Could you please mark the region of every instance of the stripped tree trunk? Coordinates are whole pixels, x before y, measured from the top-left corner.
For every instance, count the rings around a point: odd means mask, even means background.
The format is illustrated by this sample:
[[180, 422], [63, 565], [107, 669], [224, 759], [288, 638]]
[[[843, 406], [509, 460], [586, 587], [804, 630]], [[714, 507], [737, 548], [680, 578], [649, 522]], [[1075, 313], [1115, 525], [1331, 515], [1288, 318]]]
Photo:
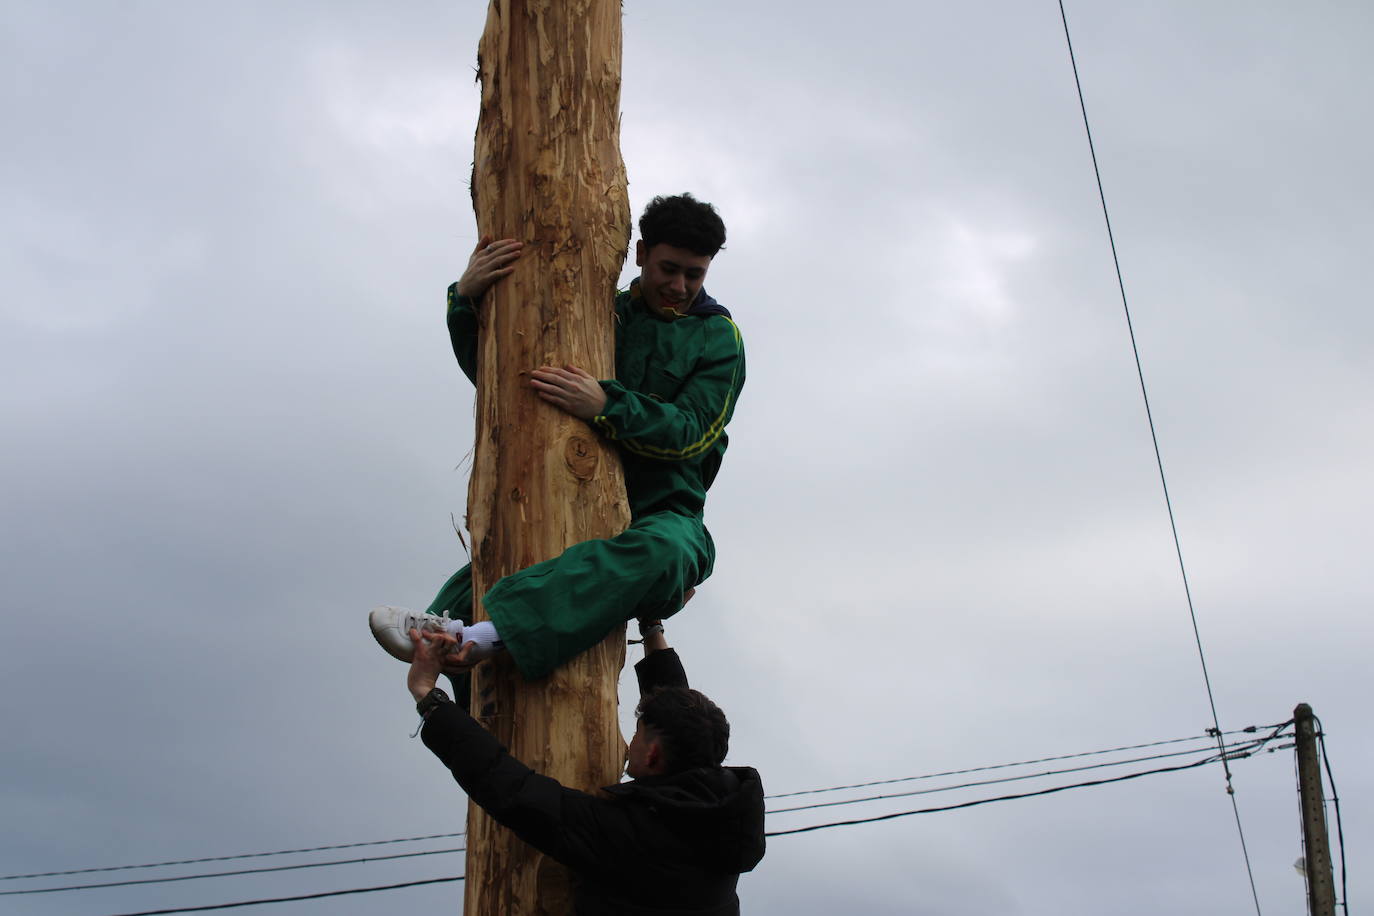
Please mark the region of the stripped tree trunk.
[[[492, 0], [479, 50], [481, 105], [474, 162], [473, 197], [480, 234], [521, 239], [527, 247], [514, 272], [487, 292], [479, 338], [476, 448], [468, 502], [477, 618], [487, 617], [479, 598], [499, 578], [556, 555], [575, 542], [618, 534], [630, 521], [619, 458], [586, 424], [539, 400], [529, 385], [529, 371], [542, 365], [575, 364], [601, 379], [614, 376], [613, 297], [628, 244], [630, 219], [624, 167], [619, 148], [621, 0]], [[506, 657], [484, 664], [474, 677], [473, 710], [517, 759], [569, 786], [591, 791], [619, 780], [625, 749], [618, 725], [617, 684], [626, 651], [623, 625], [598, 645], [540, 681], [526, 682]], [[567, 876], [560, 866], [531, 849], [470, 804], [468, 822], [465, 912], [468, 916], [571, 914]]]

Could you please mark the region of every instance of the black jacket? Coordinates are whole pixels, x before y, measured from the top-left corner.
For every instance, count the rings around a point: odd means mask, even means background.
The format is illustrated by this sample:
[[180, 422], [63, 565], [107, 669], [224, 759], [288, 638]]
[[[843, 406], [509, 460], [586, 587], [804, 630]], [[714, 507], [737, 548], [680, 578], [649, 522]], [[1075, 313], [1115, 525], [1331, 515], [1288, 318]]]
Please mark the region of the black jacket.
[[[731, 916], [740, 912], [736, 888], [739, 873], [751, 870], [764, 855], [763, 790], [757, 771], [747, 767], [712, 767], [630, 781], [603, 789], [604, 798], [569, 789], [521, 764], [470, 716], [455, 704], [443, 704], [431, 712], [421, 734], [425, 744], [441, 759], [473, 801], [526, 842], [570, 868], [576, 874], [575, 909], [578, 915], [613, 914], [620, 916]], [[653, 652], [636, 666], [642, 693], [663, 686], [686, 686], [686, 676], [674, 650]]]

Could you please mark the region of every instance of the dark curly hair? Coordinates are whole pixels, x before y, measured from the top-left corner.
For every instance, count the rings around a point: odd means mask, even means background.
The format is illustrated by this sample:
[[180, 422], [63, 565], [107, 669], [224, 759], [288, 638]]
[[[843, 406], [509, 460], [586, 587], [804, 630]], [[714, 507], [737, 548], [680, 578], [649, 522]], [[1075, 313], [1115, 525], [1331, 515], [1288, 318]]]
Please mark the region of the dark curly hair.
[[724, 223], [711, 204], [695, 199], [689, 192], [669, 197], [657, 196], [649, 203], [639, 221], [640, 234], [646, 248], [662, 243], [689, 250], [696, 254], [713, 257], [724, 247], [726, 236]]
[[696, 690], [684, 687], [670, 687], [658, 689], [642, 699], [636, 711], [639, 721], [660, 739], [664, 747], [668, 772], [678, 772], [699, 767], [720, 766], [728, 751], [730, 727], [724, 713], [708, 698]]

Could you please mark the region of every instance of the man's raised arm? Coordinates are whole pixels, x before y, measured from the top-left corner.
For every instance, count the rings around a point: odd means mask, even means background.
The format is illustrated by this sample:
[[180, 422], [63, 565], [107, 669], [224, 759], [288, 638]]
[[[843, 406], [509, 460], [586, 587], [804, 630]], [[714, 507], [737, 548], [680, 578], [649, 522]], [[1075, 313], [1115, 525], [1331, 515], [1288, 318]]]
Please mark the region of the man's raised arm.
[[[667, 643], [663, 625], [660, 620], [640, 620], [639, 626], [646, 657], [634, 666], [640, 688], [641, 699], [655, 690], [667, 687], [689, 687], [688, 679], [677, 653]], [[696, 593], [694, 588], [688, 590], [684, 596], [683, 605]]]

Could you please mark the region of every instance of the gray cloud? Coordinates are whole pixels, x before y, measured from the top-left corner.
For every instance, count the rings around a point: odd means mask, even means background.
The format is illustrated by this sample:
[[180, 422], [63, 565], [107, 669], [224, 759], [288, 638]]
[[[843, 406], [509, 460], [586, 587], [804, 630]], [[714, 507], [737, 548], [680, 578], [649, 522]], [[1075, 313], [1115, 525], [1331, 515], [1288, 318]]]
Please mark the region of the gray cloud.
[[[361, 619], [373, 603], [422, 604], [464, 558], [449, 517], [463, 518], [472, 406], [441, 329], [442, 295], [475, 241], [467, 185], [476, 97], [471, 79], [482, 8], [310, 4], [9, 6], [4, 13], [6, 156], [0, 254], [3, 576], [11, 637], [0, 642], [5, 873], [461, 830], [465, 802], [417, 741], [399, 669], [372, 646]], [[669, 635], [735, 723], [734, 761], [758, 765], [771, 792], [888, 778], [1197, 734], [1211, 724], [1063, 43], [1053, 9], [699, 6], [692, 13], [627, 5], [623, 145], [636, 211], [655, 193], [689, 189], [720, 205], [731, 235], [708, 284], [744, 327], [751, 374], [708, 516], [721, 552], [717, 573]], [[1369, 693], [1370, 324], [1362, 285], [1370, 200], [1366, 9], [1329, 3], [1300, 18], [1273, 3], [1224, 12], [1178, 3], [1068, 11], [1222, 726], [1278, 723], [1303, 699], [1325, 718], [1353, 851], [1368, 845], [1363, 701]], [[1220, 772], [1212, 768], [1041, 798], [781, 838], [741, 890], [750, 911], [936, 913], [1187, 912], [1252, 906]], [[22, 913], [101, 913], [414, 880], [460, 869], [453, 857], [281, 877], [13, 899]], [[1302, 906], [1291, 765], [1286, 751], [1233, 765], [1260, 898], [1266, 909]], [[299, 913], [454, 906], [456, 885], [292, 906]], [[949, 794], [820, 811], [814, 822], [968, 797]]]

